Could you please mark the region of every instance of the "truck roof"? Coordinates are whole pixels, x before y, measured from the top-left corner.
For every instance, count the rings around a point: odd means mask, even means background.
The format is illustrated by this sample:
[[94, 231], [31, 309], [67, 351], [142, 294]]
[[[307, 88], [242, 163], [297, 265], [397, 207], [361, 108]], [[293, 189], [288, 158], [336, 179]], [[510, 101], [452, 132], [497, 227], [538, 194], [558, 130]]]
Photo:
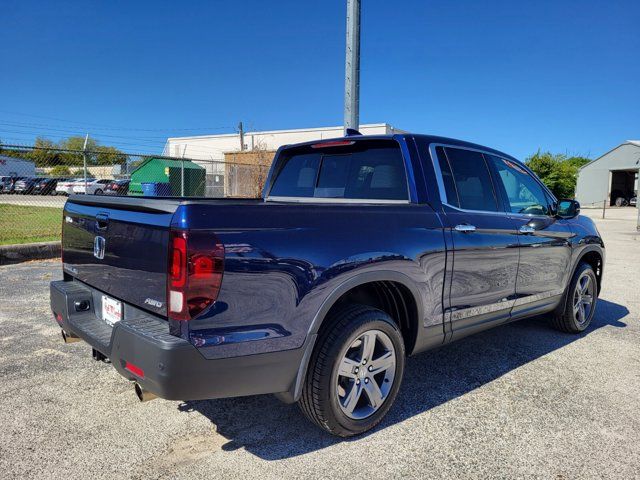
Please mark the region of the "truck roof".
[[325, 142], [344, 141], [381, 140], [391, 140], [399, 138], [419, 138], [429, 143], [443, 144], [481, 150], [522, 163], [522, 162], [510, 155], [498, 150], [482, 145], [453, 138], [424, 134], [402, 133], [400, 134], [376, 135], [355, 135], [321, 139], [293, 144], [285, 145], [281, 148], [286, 149], [311, 145]]

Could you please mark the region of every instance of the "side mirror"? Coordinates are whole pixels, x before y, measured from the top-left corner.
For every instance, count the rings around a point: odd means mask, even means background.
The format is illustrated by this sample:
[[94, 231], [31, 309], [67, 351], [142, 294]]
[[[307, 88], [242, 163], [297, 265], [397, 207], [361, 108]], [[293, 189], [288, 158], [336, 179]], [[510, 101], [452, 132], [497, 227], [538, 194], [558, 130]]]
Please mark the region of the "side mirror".
[[580, 211], [580, 205], [578, 201], [569, 199], [563, 199], [559, 201], [557, 211], [557, 216], [560, 218], [573, 218], [579, 215]]

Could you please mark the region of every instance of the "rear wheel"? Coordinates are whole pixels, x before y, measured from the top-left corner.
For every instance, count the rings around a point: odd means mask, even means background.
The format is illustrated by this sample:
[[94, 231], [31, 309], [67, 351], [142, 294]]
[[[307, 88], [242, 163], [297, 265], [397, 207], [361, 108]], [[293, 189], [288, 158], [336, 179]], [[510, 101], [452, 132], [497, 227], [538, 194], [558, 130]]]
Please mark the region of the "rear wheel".
[[382, 420], [395, 400], [403, 375], [405, 360], [405, 350], [401, 334], [391, 317], [381, 310], [359, 305], [351, 305], [339, 312], [331, 321], [320, 336], [310, 362], [300, 402], [301, 409], [309, 419], [332, 434], [345, 437], [362, 433], [372, 428]]
[[566, 297], [563, 311], [556, 314], [553, 319], [553, 326], [558, 330], [569, 333], [579, 333], [585, 330], [591, 322], [596, 309], [598, 291], [597, 286], [597, 279], [592, 267], [588, 264], [584, 263], [580, 263], [573, 277], [568, 289]]
[[94, 193], [94, 195], [103, 195], [103, 191], [101, 189], [97, 189]]

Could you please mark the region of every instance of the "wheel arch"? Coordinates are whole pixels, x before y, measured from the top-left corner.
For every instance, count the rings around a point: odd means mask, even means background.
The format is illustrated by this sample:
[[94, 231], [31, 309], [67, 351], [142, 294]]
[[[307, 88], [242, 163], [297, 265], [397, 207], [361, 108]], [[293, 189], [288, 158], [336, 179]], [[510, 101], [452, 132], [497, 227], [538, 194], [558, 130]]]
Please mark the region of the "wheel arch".
[[580, 254], [574, 263], [570, 279], [572, 278], [581, 262], [589, 264], [593, 268], [597, 281], [597, 290], [599, 295], [601, 289], [604, 264], [604, 253], [600, 247], [594, 245], [586, 248]]
[[319, 333], [326, 318], [330, 316], [332, 309], [338, 308], [345, 302], [360, 303], [381, 309], [390, 315], [395, 320], [403, 334], [407, 352], [410, 353], [415, 345], [417, 329], [423, 314], [419, 290], [412, 280], [404, 274], [394, 271], [377, 271], [362, 273], [349, 278], [336, 287], [327, 297], [314, 317], [309, 330], [309, 335], [315, 335]]
[[561, 300], [553, 313], [557, 314], [565, 308], [568, 297], [568, 292], [571, 282], [580, 263], [585, 262], [589, 264], [593, 269], [596, 276], [597, 284], [597, 292], [600, 293], [601, 288], [604, 264], [604, 252], [601, 246], [594, 245], [586, 247], [577, 257], [572, 265], [571, 272], [567, 279], [567, 283]]
[[278, 395], [281, 400], [288, 402], [297, 401], [301, 393], [309, 362], [318, 336], [325, 321], [330, 316], [331, 310], [352, 299], [361, 299], [373, 295], [380, 295], [373, 304], [364, 301], [364, 303], [381, 309], [387, 313], [396, 321], [405, 341], [405, 347], [407, 355], [414, 351], [423, 313], [420, 291], [413, 281], [406, 275], [396, 271], [379, 270], [377, 271], [360, 273], [345, 280], [332, 290], [314, 316], [308, 331], [305, 351], [292, 390]]

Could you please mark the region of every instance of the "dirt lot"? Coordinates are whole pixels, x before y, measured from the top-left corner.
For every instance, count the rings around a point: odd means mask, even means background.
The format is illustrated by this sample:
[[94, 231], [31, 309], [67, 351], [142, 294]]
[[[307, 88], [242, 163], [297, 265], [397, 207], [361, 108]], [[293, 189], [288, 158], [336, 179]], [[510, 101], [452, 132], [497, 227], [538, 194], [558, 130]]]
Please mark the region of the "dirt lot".
[[[368, 435], [346, 442], [325, 435], [306, 421], [294, 405], [283, 405], [270, 396], [184, 403], [159, 400], [145, 404], [137, 403], [131, 386], [108, 365], [93, 361], [85, 343], [63, 345], [48, 306], [48, 282], [61, 274], [59, 262], [36, 262], [0, 268], [0, 478], [320, 478], [458, 477], [640, 478], [640, 292], [637, 281], [640, 270], [640, 240], [635, 231], [635, 209], [608, 210], [606, 220], [596, 220], [607, 245], [606, 281], [594, 321], [587, 333], [577, 336], [561, 334], [548, 328], [544, 317], [507, 325], [409, 360], [404, 382], [397, 403], [381, 426]], [[586, 212], [597, 217], [600, 211]]]

